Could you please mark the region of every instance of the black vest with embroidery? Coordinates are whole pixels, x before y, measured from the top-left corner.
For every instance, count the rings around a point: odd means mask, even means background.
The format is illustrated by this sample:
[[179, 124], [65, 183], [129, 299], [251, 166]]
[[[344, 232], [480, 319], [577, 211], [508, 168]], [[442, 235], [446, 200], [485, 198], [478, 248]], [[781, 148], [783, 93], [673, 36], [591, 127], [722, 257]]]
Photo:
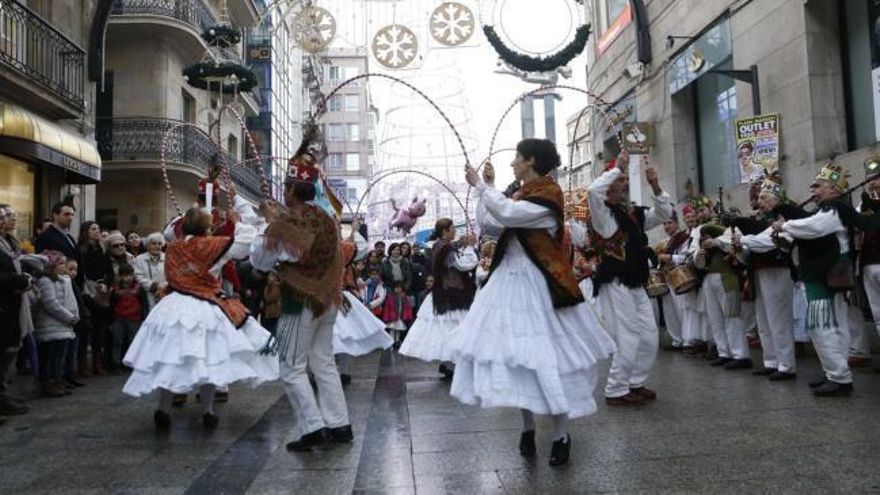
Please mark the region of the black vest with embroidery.
[[648, 238], [644, 231], [646, 207], [634, 207], [627, 211], [623, 207], [606, 203], [618, 225], [618, 230], [610, 239], [603, 239], [594, 234], [593, 238], [600, 260], [594, 279], [595, 294], [602, 285], [616, 280], [630, 288], [642, 287], [647, 281], [649, 276], [648, 253]]

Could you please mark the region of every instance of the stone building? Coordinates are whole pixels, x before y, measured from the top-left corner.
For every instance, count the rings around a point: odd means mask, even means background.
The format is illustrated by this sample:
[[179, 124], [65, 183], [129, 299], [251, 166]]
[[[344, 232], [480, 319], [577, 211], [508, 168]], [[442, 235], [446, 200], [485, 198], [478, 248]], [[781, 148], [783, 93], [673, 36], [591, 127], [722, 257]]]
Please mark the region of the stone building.
[[586, 107], [579, 110], [569, 117], [566, 122], [566, 131], [567, 140], [564, 148], [560, 147], [563, 153], [562, 160], [563, 167], [559, 172], [559, 181], [565, 190], [570, 183], [572, 189], [585, 188], [594, 179], [593, 160], [593, 143], [590, 137], [591, 126], [590, 121], [592, 116], [591, 107]]
[[53, 203], [70, 195], [78, 213], [75, 225], [94, 214], [95, 184], [102, 179], [102, 164], [94, 139], [94, 127], [96, 67], [100, 65], [100, 41], [108, 2], [55, 0], [0, 0], [0, 202], [12, 204], [18, 213], [19, 239], [30, 239], [39, 220], [48, 217]]
[[[880, 63], [880, 6], [869, 0], [673, 0], [665, 1], [589, 0], [584, 3], [595, 31], [588, 48], [588, 88], [613, 106], [610, 122], [594, 113], [593, 136], [596, 160], [604, 161], [618, 152], [614, 136], [626, 122], [643, 122], [655, 132], [652, 159], [661, 174], [661, 184], [681, 201], [689, 182], [714, 197], [723, 186], [727, 203], [744, 206], [747, 194], [739, 166], [734, 133], [735, 119], [753, 116], [758, 103], [762, 114], [775, 113], [780, 117], [779, 168], [790, 195], [797, 200], [807, 197], [807, 189], [820, 165], [833, 158], [852, 172], [852, 183], [863, 178], [862, 161], [874, 152], [880, 133], [880, 94], [877, 89]], [[747, 80], [753, 73], [758, 77], [754, 83]]]
[[[258, 19], [258, 11], [252, 0], [190, 0], [168, 1], [115, 0], [109, 17], [103, 78], [98, 89], [97, 114], [97, 138], [104, 165], [104, 178], [98, 189], [96, 219], [104, 228], [133, 229], [143, 233], [160, 229], [177, 213], [165, 189], [160, 165], [163, 142], [169, 179], [180, 207], [183, 211], [195, 201], [199, 180], [205, 177], [211, 164], [224, 162], [230, 165], [230, 173], [241, 195], [255, 202], [260, 200], [260, 182], [255, 167], [240, 164], [250, 153], [250, 144], [236, 115], [221, 111], [224, 104], [237, 100], [236, 106], [244, 118], [258, 116], [260, 108], [253, 94], [226, 95], [189, 86], [182, 72], [188, 65], [203, 59], [209, 47], [201, 35], [205, 29], [227, 21], [242, 31], [253, 27]], [[243, 58], [243, 42], [224, 52], [240, 62]]]

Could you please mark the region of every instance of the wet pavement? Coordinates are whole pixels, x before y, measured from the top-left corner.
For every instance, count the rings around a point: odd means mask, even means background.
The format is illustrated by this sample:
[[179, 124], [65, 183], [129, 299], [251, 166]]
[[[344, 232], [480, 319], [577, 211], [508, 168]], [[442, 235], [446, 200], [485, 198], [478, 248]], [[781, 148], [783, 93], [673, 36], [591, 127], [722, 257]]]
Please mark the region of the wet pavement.
[[[509, 409], [485, 410], [461, 405], [448, 395], [449, 384], [440, 380], [435, 366], [380, 352], [352, 361], [353, 382], [345, 389], [356, 440], [351, 444], [311, 453], [288, 453], [283, 446], [290, 440], [290, 408], [278, 383], [256, 389], [232, 388], [229, 403], [217, 405], [221, 426], [213, 432], [204, 432], [194, 403], [174, 411], [171, 432], [156, 434], [152, 422], [153, 401], [127, 399], [120, 391], [124, 376], [89, 379], [89, 385], [68, 398], [32, 400], [30, 414], [14, 417], [0, 427], [0, 493], [141, 493], [150, 494], [323, 493], [598, 493], [602, 492], [749, 493], [880, 493], [878, 411], [880, 407], [880, 376], [867, 371], [857, 372], [854, 396], [843, 399], [811, 397], [806, 384], [819, 374], [815, 358], [800, 358], [798, 382], [772, 383], [747, 371], [727, 371], [709, 367], [706, 362], [661, 350], [652, 384], [660, 396], [655, 403], [635, 409], [600, 407], [598, 414], [572, 422], [572, 460], [566, 467], [548, 467], [550, 418], [538, 420], [538, 458], [525, 460], [518, 453], [520, 412]], [[15, 377], [18, 390], [31, 390], [28, 377]]]

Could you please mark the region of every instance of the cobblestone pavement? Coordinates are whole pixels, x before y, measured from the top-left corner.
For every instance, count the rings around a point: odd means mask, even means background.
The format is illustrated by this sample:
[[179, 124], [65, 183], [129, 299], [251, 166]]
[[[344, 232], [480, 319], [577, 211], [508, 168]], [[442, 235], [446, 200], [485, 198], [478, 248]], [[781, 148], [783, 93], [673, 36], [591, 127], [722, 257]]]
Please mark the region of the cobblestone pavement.
[[[221, 427], [210, 433], [203, 431], [193, 402], [174, 412], [171, 433], [157, 435], [152, 424], [153, 402], [127, 398], [120, 392], [124, 376], [89, 379], [89, 385], [64, 399], [33, 399], [30, 414], [13, 417], [0, 428], [0, 493], [191, 493], [195, 494], [248, 493], [529, 493], [665, 492], [714, 493], [880, 493], [878, 410], [880, 406], [880, 376], [866, 371], [857, 373], [853, 397], [822, 399], [810, 396], [806, 383], [820, 374], [814, 358], [800, 358], [798, 382], [771, 383], [746, 371], [727, 371], [708, 367], [706, 361], [661, 351], [652, 383], [660, 397], [655, 403], [636, 409], [608, 408], [601, 401], [598, 414], [572, 422], [572, 462], [561, 468], [548, 467], [550, 425], [547, 417], [538, 422], [538, 458], [524, 460], [517, 451], [521, 415], [513, 409], [485, 410], [460, 405], [448, 395], [449, 384], [440, 380], [435, 366], [380, 352], [353, 361], [354, 381], [345, 389], [356, 441], [321, 452], [294, 454], [283, 449], [290, 435], [290, 408], [278, 383], [256, 389], [232, 388], [229, 402], [218, 406]], [[30, 378], [16, 377], [18, 391], [31, 391]]]

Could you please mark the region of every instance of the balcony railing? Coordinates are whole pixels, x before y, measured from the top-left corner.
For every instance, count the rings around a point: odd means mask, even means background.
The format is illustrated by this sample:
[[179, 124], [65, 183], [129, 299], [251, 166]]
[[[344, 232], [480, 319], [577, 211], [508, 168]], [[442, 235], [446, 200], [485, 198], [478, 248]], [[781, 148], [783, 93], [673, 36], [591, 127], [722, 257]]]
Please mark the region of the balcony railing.
[[81, 112], [84, 108], [84, 89], [85, 51], [31, 10], [14, 0], [0, 0], [0, 65], [8, 68], [35, 83]]
[[213, 12], [204, 0], [115, 0], [111, 12], [112, 16], [137, 15], [153, 15], [172, 18], [190, 25], [200, 32], [210, 26], [217, 24], [217, 19]]
[[[163, 140], [167, 134], [165, 157], [166, 162], [187, 165], [206, 175], [208, 167], [219, 160], [217, 146], [204, 131], [187, 125], [175, 127], [182, 122], [170, 119], [152, 118], [98, 118], [96, 129], [98, 148], [103, 160], [107, 162], [142, 161], [159, 163], [161, 159], [161, 148]], [[239, 160], [227, 152], [222, 150], [222, 155], [229, 167], [230, 173], [239, 190], [255, 200], [261, 198], [259, 173], [253, 167], [239, 164]]]

